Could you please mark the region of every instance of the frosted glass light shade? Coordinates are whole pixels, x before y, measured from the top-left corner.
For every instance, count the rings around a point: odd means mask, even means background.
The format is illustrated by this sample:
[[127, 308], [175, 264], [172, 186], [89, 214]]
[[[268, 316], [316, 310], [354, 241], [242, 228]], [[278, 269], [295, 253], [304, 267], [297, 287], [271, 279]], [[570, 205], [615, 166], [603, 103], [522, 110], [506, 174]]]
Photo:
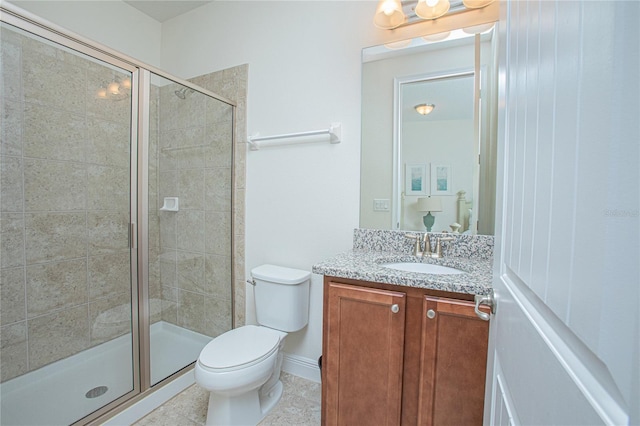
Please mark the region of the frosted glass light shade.
[[393, 29], [403, 24], [406, 20], [406, 15], [404, 14], [400, 0], [380, 0], [377, 7], [373, 22], [376, 27], [383, 29]]
[[426, 115], [430, 113], [434, 110], [435, 106], [434, 104], [419, 104], [414, 107], [417, 112], [422, 115]]
[[494, 0], [463, 0], [463, 3], [466, 8], [481, 8], [485, 7], [494, 2]]
[[423, 197], [418, 199], [417, 206], [417, 210], [420, 211], [433, 212], [437, 212], [442, 211], [442, 200], [438, 197]]
[[450, 4], [449, 0], [438, 0], [436, 4], [431, 7], [432, 1], [428, 0], [419, 0], [415, 10], [417, 16], [423, 19], [435, 19], [440, 17], [444, 15], [448, 12], [450, 8]]

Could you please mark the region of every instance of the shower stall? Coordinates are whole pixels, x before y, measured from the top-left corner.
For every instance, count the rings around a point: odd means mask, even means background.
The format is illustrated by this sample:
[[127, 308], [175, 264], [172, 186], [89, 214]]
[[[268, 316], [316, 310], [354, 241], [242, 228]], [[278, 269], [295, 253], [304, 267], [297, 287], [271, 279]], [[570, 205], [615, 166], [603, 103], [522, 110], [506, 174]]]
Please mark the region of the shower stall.
[[0, 388], [2, 425], [57, 425], [87, 423], [150, 392], [186, 371], [209, 340], [233, 327], [233, 133], [235, 106], [231, 101], [110, 50], [64, 34], [3, 5], [0, 39], [1, 108], [0, 209], [0, 303]]

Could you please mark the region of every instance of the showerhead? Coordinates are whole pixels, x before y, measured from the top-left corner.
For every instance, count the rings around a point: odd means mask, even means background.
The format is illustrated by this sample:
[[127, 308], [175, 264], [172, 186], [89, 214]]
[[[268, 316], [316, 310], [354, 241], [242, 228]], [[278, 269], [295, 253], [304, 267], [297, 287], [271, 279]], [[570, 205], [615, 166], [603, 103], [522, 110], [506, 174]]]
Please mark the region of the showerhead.
[[193, 91], [194, 90], [186, 87], [182, 87], [184, 88], [174, 91], [174, 92], [177, 97], [183, 100], [186, 99], [187, 95], [192, 93]]

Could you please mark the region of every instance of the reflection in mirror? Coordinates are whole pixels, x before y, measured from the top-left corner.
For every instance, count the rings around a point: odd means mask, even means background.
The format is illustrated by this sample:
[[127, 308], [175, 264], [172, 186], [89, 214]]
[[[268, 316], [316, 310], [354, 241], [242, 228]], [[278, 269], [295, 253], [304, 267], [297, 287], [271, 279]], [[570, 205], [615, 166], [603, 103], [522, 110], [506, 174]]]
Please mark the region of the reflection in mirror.
[[493, 234], [495, 203], [495, 161], [497, 78], [497, 37], [493, 37], [493, 29], [482, 28], [483, 32], [480, 36], [457, 30], [441, 37], [437, 35], [411, 40], [402, 47], [377, 46], [363, 50], [362, 82], [362, 144], [360, 226], [364, 228], [425, 231]]

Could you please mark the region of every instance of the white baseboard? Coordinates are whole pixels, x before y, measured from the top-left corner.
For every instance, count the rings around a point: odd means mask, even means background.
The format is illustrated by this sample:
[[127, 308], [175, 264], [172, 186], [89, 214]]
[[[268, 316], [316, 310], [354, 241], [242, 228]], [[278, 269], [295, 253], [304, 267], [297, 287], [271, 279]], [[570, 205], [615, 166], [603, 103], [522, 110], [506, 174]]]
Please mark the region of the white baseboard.
[[284, 353], [282, 370], [289, 373], [320, 384], [320, 379], [321, 375], [317, 360], [307, 358], [292, 354]]

